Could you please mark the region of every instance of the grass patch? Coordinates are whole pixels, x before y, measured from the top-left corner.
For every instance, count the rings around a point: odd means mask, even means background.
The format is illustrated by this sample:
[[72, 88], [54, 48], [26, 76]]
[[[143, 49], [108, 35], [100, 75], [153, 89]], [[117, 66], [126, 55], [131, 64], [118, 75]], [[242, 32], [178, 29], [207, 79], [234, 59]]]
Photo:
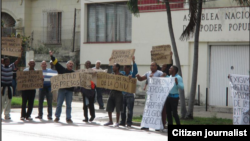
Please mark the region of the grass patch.
[[[11, 104], [11, 106], [21, 106], [22, 104], [22, 98], [20, 97], [12, 97]], [[39, 103], [38, 100], [35, 99], [34, 102], [34, 106], [38, 106]], [[45, 101], [43, 104], [43, 106], [47, 106], [47, 102]], [[56, 103], [52, 103], [52, 106], [56, 106]]]
[[[181, 125], [233, 125], [233, 121], [230, 119], [226, 119], [218, 118], [215, 116], [213, 117], [205, 117], [207, 118], [201, 117], [194, 117], [194, 119], [192, 120], [186, 120], [180, 119]], [[142, 118], [142, 116], [138, 117], [133, 117], [133, 122], [141, 122]], [[173, 117], [173, 122], [174, 126], [176, 124], [174, 118]]]

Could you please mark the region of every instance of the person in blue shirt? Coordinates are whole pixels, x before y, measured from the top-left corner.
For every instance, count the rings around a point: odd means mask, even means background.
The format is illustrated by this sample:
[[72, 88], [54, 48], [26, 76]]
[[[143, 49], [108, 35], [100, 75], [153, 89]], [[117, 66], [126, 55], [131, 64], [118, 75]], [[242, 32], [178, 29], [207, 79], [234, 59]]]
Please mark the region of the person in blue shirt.
[[45, 96], [46, 96], [47, 101], [48, 105], [48, 113], [47, 118], [48, 120], [52, 120], [52, 104], [53, 96], [51, 92], [51, 80], [50, 82], [51, 77], [55, 76], [56, 74], [57, 76], [57, 71], [51, 70], [53, 69], [49, 69], [48, 70], [46, 61], [42, 61], [41, 66], [41, 67], [43, 71], [44, 80], [44, 84], [43, 88], [40, 88], [39, 91], [39, 101], [38, 116], [35, 118], [40, 119], [44, 118], [43, 117], [43, 104]]
[[[122, 92], [123, 96], [123, 109], [121, 113], [121, 120], [119, 124], [119, 125], [124, 126], [126, 126], [126, 123], [128, 127], [131, 127], [132, 123], [133, 112], [134, 104], [134, 94], [132, 93]], [[132, 66], [130, 65], [128, 65], [124, 66], [124, 71], [121, 71], [119, 72], [125, 76], [128, 76], [134, 78], [136, 78], [136, 75], [138, 72], [137, 64], [135, 62], [135, 56], [133, 56], [132, 60], [133, 62], [133, 71], [130, 70], [132, 70]], [[126, 108], [128, 109], [128, 113], [126, 117]]]
[[165, 77], [175, 77], [175, 82], [174, 86], [169, 93], [168, 98], [167, 96], [166, 104], [167, 108], [166, 109], [167, 115], [168, 125], [173, 125], [173, 121], [172, 117], [174, 117], [176, 122], [176, 125], [180, 125], [180, 120], [178, 115], [177, 106], [178, 108], [179, 95], [179, 91], [177, 90], [182, 89], [183, 91], [184, 87], [183, 80], [181, 76], [177, 74], [178, 72], [178, 67], [174, 66], [171, 66], [169, 70], [169, 72], [170, 76], [168, 75]]

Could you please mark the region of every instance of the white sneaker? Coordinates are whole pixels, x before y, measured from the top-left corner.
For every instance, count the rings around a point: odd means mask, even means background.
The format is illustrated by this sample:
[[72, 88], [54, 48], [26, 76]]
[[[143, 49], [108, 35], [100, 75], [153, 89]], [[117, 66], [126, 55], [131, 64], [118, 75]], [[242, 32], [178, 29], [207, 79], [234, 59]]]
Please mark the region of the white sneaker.
[[25, 120], [25, 118], [23, 117], [21, 117], [20, 120]]
[[27, 120], [33, 120], [33, 118], [29, 117], [27, 118], [25, 119]]
[[119, 123], [117, 123], [113, 126], [115, 127], [119, 127]]

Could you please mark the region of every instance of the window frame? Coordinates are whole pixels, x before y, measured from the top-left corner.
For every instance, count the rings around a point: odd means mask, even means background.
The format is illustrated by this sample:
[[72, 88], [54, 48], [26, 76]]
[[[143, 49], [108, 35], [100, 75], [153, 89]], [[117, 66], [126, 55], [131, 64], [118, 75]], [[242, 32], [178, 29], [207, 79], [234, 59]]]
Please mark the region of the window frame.
[[[87, 37], [86, 42], [84, 42], [84, 44], [105, 43], [131, 43], [132, 41], [132, 15], [130, 12], [131, 16], [131, 28], [130, 26], [131, 31], [131, 35], [130, 41], [127, 41], [127, 29], [128, 27], [127, 22], [128, 14], [126, 10], [128, 10], [126, 6], [126, 2], [117, 2], [115, 3], [101, 3], [87, 4], [87, 35], [86, 33]], [[124, 3], [124, 7], [125, 11], [124, 12], [125, 18], [124, 22], [125, 26], [125, 32], [124, 30], [125, 37], [125, 41], [116, 41], [118, 40], [117, 29], [117, 5], [123, 5]], [[115, 34], [114, 41], [106, 41], [108, 40], [107, 27], [108, 26], [107, 21], [107, 15], [106, 13], [107, 9], [107, 5], [112, 5], [110, 4], [114, 5], [114, 12], [115, 17], [114, 21], [115, 25], [114, 32]], [[98, 21], [97, 14], [97, 5], [104, 5], [105, 14], [104, 21], [105, 25], [103, 26], [105, 27], [104, 31], [105, 37], [105, 41], [98, 41], [98, 37], [97, 35], [98, 31], [98, 27], [97, 25]], [[89, 26], [90, 28], [89, 21], [90, 10], [89, 6], [92, 5], [94, 5], [95, 9], [95, 35], [94, 40], [96, 41], [90, 41], [90, 37]]]

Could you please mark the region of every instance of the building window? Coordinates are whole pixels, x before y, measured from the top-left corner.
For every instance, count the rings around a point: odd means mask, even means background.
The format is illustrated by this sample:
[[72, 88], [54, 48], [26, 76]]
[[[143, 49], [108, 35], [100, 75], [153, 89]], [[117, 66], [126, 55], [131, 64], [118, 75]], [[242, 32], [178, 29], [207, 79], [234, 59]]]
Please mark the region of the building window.
[[131, 31], [132, 15], [128, 9], [127, 4], [125, 3], [107, 3], [103, 4], [89, 4], [88, 7], [88, 17], [87, 22], [88, 26], [87, 35], [87, 42], [131, 42]]
[[45, 12], [44, 15], [43, 20], [44, 18], [44, 30], [43, 28], [44, 36], [44, 43], [47, 44], [61, 44], [61, 25], [62, 19], [61, 21], [62, 16], [62, 13], [60, 12]]

